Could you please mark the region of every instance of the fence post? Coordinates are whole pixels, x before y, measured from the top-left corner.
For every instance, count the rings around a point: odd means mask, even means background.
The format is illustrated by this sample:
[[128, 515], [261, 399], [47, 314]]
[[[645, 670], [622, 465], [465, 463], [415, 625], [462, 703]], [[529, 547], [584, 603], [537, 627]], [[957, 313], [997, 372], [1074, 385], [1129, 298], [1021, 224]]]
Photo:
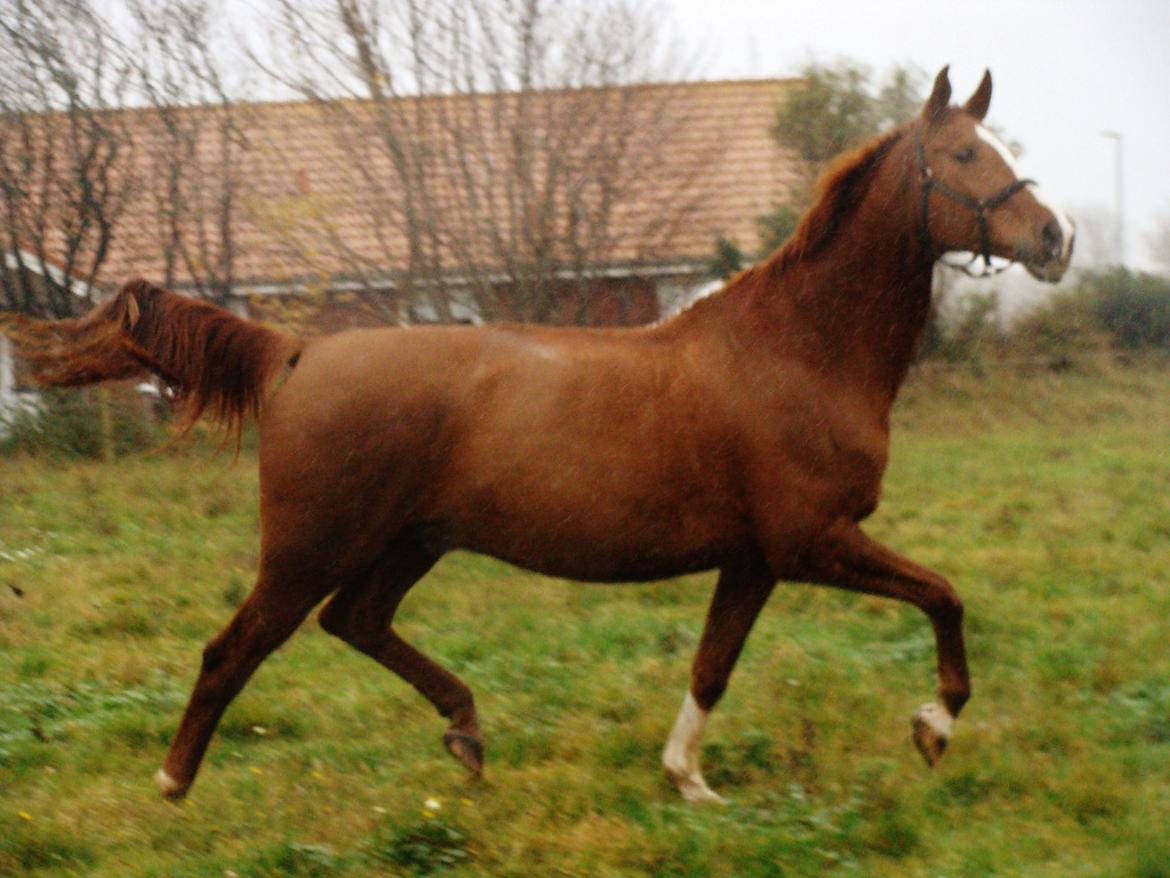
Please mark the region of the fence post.
[[115, 448], [114, 425], [110, 390], [103, 386], [97, 389], [97, 401], [99, 417], [99, 447], [100, 459], [107, 464], [115, 459]]

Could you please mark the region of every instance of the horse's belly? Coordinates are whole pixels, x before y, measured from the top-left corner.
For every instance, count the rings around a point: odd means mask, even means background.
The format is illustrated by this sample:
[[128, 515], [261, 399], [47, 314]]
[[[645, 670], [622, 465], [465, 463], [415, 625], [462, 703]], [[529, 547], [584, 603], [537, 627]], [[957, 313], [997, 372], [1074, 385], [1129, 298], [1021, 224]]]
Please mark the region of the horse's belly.
[[682, 508], [659, 503], [631, 504], [612, 498], [599, 498], [589, 504], [559, 506], [535, 499], [527, 506], [486, 502], [474, 512], [453, 518], [449, 532], [451, 546], [489, 554], [525, 568], [553, 576], [592, 581], [627, 581], [659, 579], [718, 566], [747, 542], [746, 530], [736, 516], [711, 504], [694, 503]]
[[492, 538], [480, 541], [470, 540], [458, 547], [490, 555], [520, 567], [545, 575], [590, 582], [629, 582], [658, 580], [719, 567], [731, 553], [716, 543], [685, 548], [669, 547], [664, 550], [660, 546], [632, 547], [625, 545], [590, 544], [534, 540], [515, 542]]

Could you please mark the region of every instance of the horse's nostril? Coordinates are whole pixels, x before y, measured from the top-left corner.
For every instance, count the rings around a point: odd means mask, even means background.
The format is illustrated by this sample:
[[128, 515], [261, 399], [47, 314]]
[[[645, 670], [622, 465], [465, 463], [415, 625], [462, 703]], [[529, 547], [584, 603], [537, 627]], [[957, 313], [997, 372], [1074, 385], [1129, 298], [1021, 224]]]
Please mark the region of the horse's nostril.
[[1054, 218], [1046, 224], [1042, 231], [1042, 238], [1045, 249], [1048, 255], [1055, 257], [1059, 257], [1062, 251], [1063, 239], [1063, 233], [1059, 224]]

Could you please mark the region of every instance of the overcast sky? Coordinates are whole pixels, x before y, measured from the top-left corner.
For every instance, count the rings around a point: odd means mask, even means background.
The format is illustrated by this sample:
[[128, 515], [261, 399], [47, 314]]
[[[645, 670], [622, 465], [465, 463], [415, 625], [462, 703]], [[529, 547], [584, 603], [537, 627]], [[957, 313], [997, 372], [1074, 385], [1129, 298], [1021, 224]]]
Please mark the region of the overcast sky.
[[957, 101], [966, 99], [988, 66], [996, 84], [988, 120], [1024, 146], [1023, 169], [1075, 216], [1078, 208], [1096, 205], [1112, 210], [1114, 199], [1114, 143], [1101, 135], [1104, 129], [1123, 133], [1128, 262], [1136, 267], [1149, 267], [1146, 239], [1157, 215], [1170, 215], [1170, 0], [801, 0], [660, 0], [667, 30], [699, 53], [698, 72], [705, 78], [761, 77], [793, 75], [810, 59], [826, 62], [844, 57], [863, 62], [880, 72], [895, 64], [913, 63], [932, 75], [949, 62]]

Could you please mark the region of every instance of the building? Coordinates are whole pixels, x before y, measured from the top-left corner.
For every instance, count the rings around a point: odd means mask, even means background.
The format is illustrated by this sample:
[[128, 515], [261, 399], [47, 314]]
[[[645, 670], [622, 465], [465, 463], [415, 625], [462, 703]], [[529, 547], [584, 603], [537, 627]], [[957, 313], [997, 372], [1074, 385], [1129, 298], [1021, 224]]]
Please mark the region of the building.
[[[790, 79], [632, 86], [619, 89], [401, 98], [391, 102], [390, 123], [362, 102], [246, 104], [232, 123], [244, 131], [236, 157], [236, 206], [230, 293], [255, 316], [279, 320], [312, 309], [312, 323], [322, 330], [358, 323], [511, 318], [594, 324], [638, 323], [656, 319], [665, 306], [705, 281], [717, 238], [724, 235], [752, 251], [758, 242], [756, 219], [783, 198], [795, 172], [793, 160], [779, 149], [769, 132]], [[109, 278], [145, 277], [162, 282], [168, 273], [159, 239], [166, 223], [153, 199], [144, 196], [142, 208], [126, 215], [102, 273]], [[171, 266], [172, 287], [193, 292], [219, 253], [214, 245], [196, 259]], [[143, 115], [137, 172], [147, 180], [151, 161], [174, 152]], [[208, 179], [221, 172], [205, 156], [215, 156], [216, 126], [208, 125], [199, 136]], [[538, 314], [515, 304], [538, 286], [550, 305]], [[529, 131], [532, 143], [521, 156], [512, 141], [517, 130]], [[394, 150], [411, 150], [410, 161], [395, 159]], [[213, 113], [216, 108], [192, 108], [191, 113]]]
[[[175, 108], [164, 125], [156, 109], [119, 110], [132, 147], [117, 172], [135, 181], [133, 201], [121, 215], [97, 284], [105, 289], [136, 275], [193, 295], [212, 293], [238, 312], [312, 333], [370, 324], [507, 319], [612, 325], [652, 322], [711, 282], [709, 266], [720, 236], [751, 252], [758, 244], [757, 218], [783, 199], [796, 173], [795, 161], [778, 148], [769, 131], [791, 80], [767, 79], [513, 93], [398, 98], [382, 105], [354, 101], [265, 103]], [[14, 399], [11, 362], [0, 392]]]

